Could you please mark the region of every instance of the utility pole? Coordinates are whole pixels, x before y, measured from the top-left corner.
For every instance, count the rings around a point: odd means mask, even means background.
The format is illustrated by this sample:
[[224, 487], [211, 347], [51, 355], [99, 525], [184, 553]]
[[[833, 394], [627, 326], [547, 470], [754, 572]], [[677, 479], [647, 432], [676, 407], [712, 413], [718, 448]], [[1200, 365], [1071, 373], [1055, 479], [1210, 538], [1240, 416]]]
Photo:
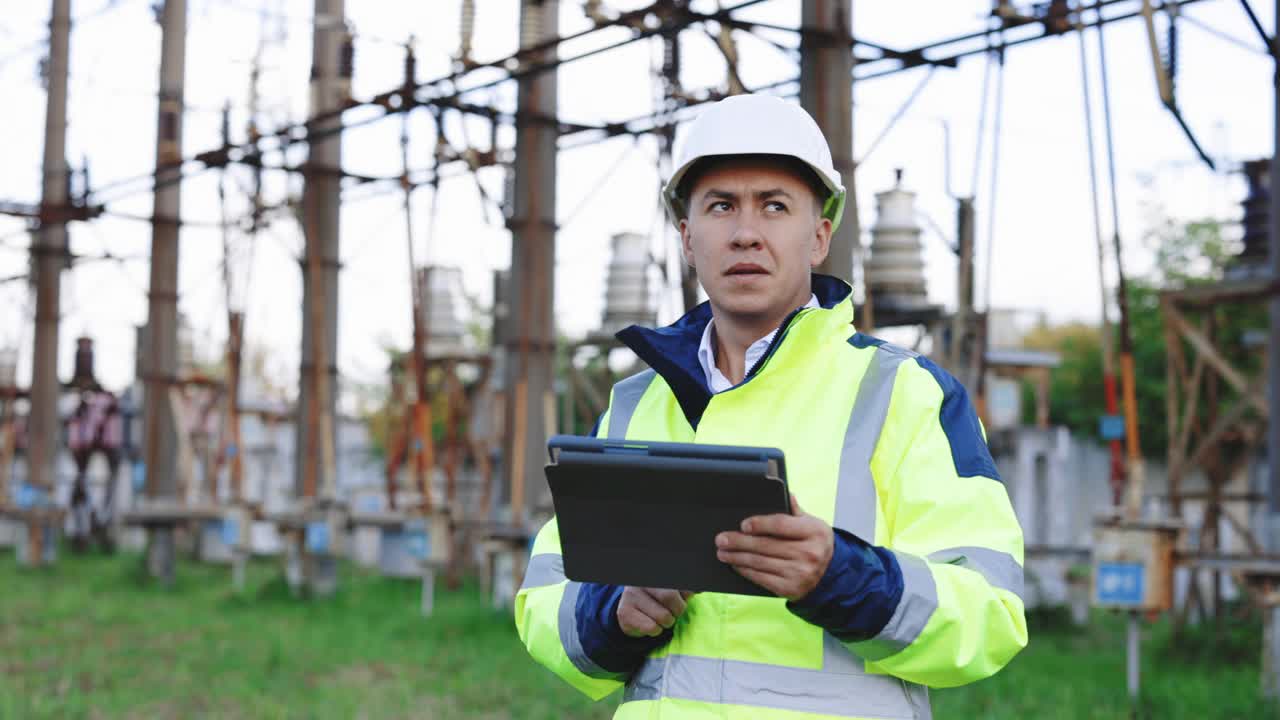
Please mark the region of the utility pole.
[[343, 0], [316, 0], [313, 23], [313, 63], [311, 75], [311, 115], [324, 118], [308, 122], [308, 159], [304, 169], [303, 222], [305, 245], [303, 264], [303, 320], [297, 424], [295, 496], [305, 530], [293, 536], [289, 548], [287, 579], [295, 591], [304, 582], [311, 593], [326, 597], [337, 590], [337, 553], [346, 525], [342, 510], [336, 506], [335, 400], [338, 381], [336, 365], [341, 161], [341, 109], [349, 100], [353, 58], [351, 40], [345, 26]]
[[[296, 494], [297, 498], [331, 500], [334, 494], [333, 449], [336, 442], [333, 419], [338, 378], [336, 367], [341, 158], [340, 116], [334, 114], [310, 125], [309, 133], [322, 135], [309, 143], [303, 202], [305, 244], [303, 274], [303, 319], [297, 437]], [[315, 7], [311, 85], [311, 115], [331, 114], [349, 99], [350, 68], [342, 60], [345, 33], [343, 0], [316, 0]]]
[[[550, 509], [549, 492], [543, 478], [545, 444], [554, 423], [552, 379], [555, 330], [553, 309], [554, 287], [557, 126], [557, 77], [554, 69], [519, 78], [513, 213], [507, 224], [512, 232], [511, 275], [512, 291], [507, 358], [504, 470], [513, 526], [522, 526], [531, 520], [531, 510]], [[558, 36], [558, 0], [522, 0], [520, 19], [520, 48], [527, 48]], [[524, 58], [524, 63], [539, 63], [554, 58], [553, 48]]]
[[[1267, 433], [1269, 488], [1269, 543], [1272, 552], [1280, 552], [1280, 295], [1272, 295], [1269, 304], [1268, 365], [1268, 401], [1269, 415]], [[1273, 63], [1273, 156], [1269, 178], [1270, 206], [1269, 265], [1273, 281], [1280, 279], [1280, 0], [1275, 1], [1276, 28], [1269, 42]], [[1276, 692], [1280, 695], [1280, 681]], [[1280, 610], [1269, 611], [1280, 615]], [[1280, 616], [1275, 621], [1280, 624]]]
[[[146, 495], [149, 500], [177, 501], [176, 457], [177, 453], [177, 429], [169, 394], [177, 382], [177, 318], [181, 157], [184, 101], [186, 0], [165, 0], [161, 16], [162, 36], [157, 132], [153, 233], [151, 252], [148, 319], [149, 359], [146, 365], [144, 426]], [[173, 525], [154, 526], [149, 530], [147, 565], [152, 575], [168, 585], [172, 582], [175, 551]]]
[[60, 278], [68, 251], [66, 216], [68, 201], [68, 170], [65, 158], [67, 84], [69, 60], [70, 0], [52, 0], [49, 63], [40, 230], [32, 249], [36, 291], [36, 309], [31, 392], [31, 420], [27, 502], [29, 515], [25, 544], [19, 544], [18, 562], [31, 566], [51, 564], [56, 560], [57, 518], [49, 513], [53, 505], [59, 429], [58, 335], [60, 308]]
[[982, 364], [977, 354], [982, 351], [978, 344], [974, 324], [974, 273], [975, 217], [973, 197], [957, 197], [957, 246], [958, 256], [957, 310], [953, 319], [950, 355], [950, 364], [966, 388], [976, 388], [978, 371]]
[[[854, 248], [858, 245], [859, 227], [854, 180], [852, 98], [853, 69], [851, 0], [804, 0], [802, 5], [801, 64], [801, 105], [813, 116], [829, 143], [835, 169], [839, 172], [848, 193], [843, 223], [832, 237], [829, 254], [818, 270], [852, 283]], [[867, 289], [863, 325], [869, 325], [871, 298]]]
[[[675, 124], [670, 121], [676, 111], [683, 103], [683, 90], [680, 78], [682, 63], [679, 28], [672, 28], [662, 32], [663, 60], [661, 74], [664, 99], [664, 111], [668, 113], [664, 127], [659, 135], [660, 170], [662, 174], [668, 176], [673, 172], [672, 157], [674, 150]], [[698, 282], [693, 266], [679, 260], [682, 309], [684, 313], [691, 311], [698, 303]], [[687, 6], [689, 0], [674, 0], [679, 7]]]

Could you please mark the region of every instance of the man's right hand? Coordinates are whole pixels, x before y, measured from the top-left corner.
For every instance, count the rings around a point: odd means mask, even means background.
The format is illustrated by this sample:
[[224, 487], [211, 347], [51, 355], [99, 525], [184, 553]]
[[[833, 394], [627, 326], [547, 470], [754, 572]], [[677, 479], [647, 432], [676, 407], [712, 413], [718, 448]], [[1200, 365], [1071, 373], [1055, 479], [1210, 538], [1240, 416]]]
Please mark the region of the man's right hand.
[[678, 618], [684, 613], [687, 607], [687, 600], [695, 593], [677, 590], [633, 587], [629, 586], [624, 589], [616, 613], [619, 624], [624, 633], [631, 637], [654, 637], [673, 626]]

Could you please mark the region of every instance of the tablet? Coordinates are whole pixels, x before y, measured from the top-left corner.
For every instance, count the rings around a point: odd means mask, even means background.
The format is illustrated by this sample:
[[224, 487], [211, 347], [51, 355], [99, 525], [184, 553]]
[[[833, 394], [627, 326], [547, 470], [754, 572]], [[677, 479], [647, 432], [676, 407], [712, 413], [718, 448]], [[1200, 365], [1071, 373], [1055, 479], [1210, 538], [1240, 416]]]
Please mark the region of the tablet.
[[557, 435], [548, 442], [551, 461], [546, 470], [558, 524], [565, 575], [574, 581], [764, 596], [773, 594], [736, 573], [716, 556], [715, 537], [720, 532], [739, 529], [742, 520], [755, 515], [791, 513], [783, 453], [775, 448], [723, 446], [681, 443], [622, 441]]

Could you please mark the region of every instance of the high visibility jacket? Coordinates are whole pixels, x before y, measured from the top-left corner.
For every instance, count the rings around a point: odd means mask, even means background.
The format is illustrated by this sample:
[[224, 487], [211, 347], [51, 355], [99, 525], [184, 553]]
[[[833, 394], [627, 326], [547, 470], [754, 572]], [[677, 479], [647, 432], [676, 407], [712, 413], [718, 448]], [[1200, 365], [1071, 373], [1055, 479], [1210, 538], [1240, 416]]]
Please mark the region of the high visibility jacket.
[[1023, 538], [1005, 489], [998, 477], [975, 414], [962, 385], [925, 358], [854, 331], [849, 286], [833, 278], [814, 274], [813, 285], [822, 307], [799, 310], [785, 321], [768, 351], [739, 386], [712, 396], [694, 354], [711, 312], [705, 304], [671, 326], [655, 330], [633, 327], [618, 334], [652, 368], [616, 384], [596, 434], [605, 438], [779, 447], [785, 452], [789, 486], [803, 508], [835, 528], [835, 553], [819, 585], [801, 601], [711, 593], [695, 594], [673, 628], [656, 638], [630, 638], [621, 633], [615, 614], [623, 588], [565, 580], [554, 518], [538, 533], [515, 608], [516, 628], [532, 656], [575, 687], [597, 700], [625, 687], [615, 719], [682, 720], [686, 718], [930, 718], [927, 687], [957, 686], [990, 676], [1003, 667], [1027, 642], [1022, 593]]

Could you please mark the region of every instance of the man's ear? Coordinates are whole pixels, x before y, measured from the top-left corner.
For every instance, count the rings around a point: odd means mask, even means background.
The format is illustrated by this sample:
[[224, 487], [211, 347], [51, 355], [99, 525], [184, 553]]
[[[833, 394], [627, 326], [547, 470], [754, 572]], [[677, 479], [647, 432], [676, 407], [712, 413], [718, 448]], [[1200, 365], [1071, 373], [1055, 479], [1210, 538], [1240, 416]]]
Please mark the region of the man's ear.
[[829, 252], [832, 233], [832, 221], [828, 218], [824, 217], [820, 217], [815, 228], [814, 242], [810, 257], [811, 268], [817, 268], [826, 258]]
[[679, 221], [679, 231], [681, 238], [681, 248], [684, 259], [687, 265], [691, 267], [695, 267], [691, 233], [689, 226], [689, 222], [686, 218]]

